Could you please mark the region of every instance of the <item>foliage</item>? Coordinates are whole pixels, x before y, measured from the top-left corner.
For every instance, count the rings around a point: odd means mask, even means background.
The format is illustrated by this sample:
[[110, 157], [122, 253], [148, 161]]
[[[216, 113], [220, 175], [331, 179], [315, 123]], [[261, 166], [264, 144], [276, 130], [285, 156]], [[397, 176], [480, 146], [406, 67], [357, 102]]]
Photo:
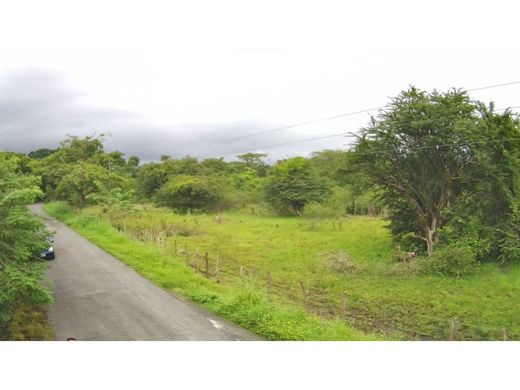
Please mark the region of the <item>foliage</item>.
[[392, 100], [387, 109], [381, 111], [377, 120], [373, 118], [371, 124], [363, 130], [363, 134], [356, 146], [354, 163], [358, 170], [367, 175], [383, 192], [383, 199], [391, 211], [392, 231], [397, 238], [404, 233], [411, 233], [426, 244], [427, 251], [430, 256], [438, 240], [438, 232], [446, 223], [446, 209], [457, 200], [466, 182], [468, 166], [472, 163], [468, 152], [467, 135], [472, 131], [477, 120], [475, 104], [471, 103], [468, 96], [465, 92], [454, 90], [444, 93], [434, 92], [428, 93], [412, 87]]
[[238, 160], [243, 163], [246, 167], [255, 171], [258, 177], [265, 177], [267, 173], [268, 168], [267, 164], [262, 160], [268, 155], [261, 153], [247, 153], [243, 154], [237, 156]]
[[471, 248], [470, 247], [458, 244], [454, 244], [447, 246], [438, 248], [434, 254], [421, 262], [421, 271], [427, 274], [430, 274], [442, 276], [451, 276], [458, 277], [472, 275], [476, 273], [479, 265]]
[[123, 191], [121, 188], [116, 187], [116, 188], [109, 189], [101, 182], [95, 180], [94, 184], [98, 190], [94, 193], [89, 194], [86, 198], [92, 203], [102, 205], [104, 212], [111, 215], [128, 211], [132, 209], [134, 198], [134, 190]]
[[[520, 123], [508, 110], [501, 114], [496, 114], [493, 110], [493, 106], [487, 107], [480, 105], [479, 110], [482, 117], [473, 136], [475, 142], [470, 151], [473, 162], [470, 171], [468, 189], [453, 214], [460, 221], [453, 227], [456, 238], [463, 238], [465, 233], [475, 238], [474, 242], [479, 251], [479, 258], [483, 260], [498, 260], [502, 262], [520, 261], [520, 249], [518, 245], [518, 229], [520, 197]], [[471, 231], [467, 230], [471, 225]]]
[[153, 163], [148, 163], [143, 165], [137, 170], [136, 177], [136, 188], [138, 193], [142, 196], [146, 198], [150, 198], [154, 196], [157, 191], [167, 182], [169, 174], [165, 168], [165, 164]]
[[103, 135], [95, 136], [88, 136], [82, 139], [75, 136], [68, 136], [53, 153], [41, 159], [32, 160], [31, 165], [33, 173], [42, 177], [42, 188], [48, 198], [66, 200], [78, 206], [85, 206], [87, 195], [96, 192], [95, 181], [101, 182], [106, 186], [128, 188], [131, 182], [131, 176], [134, 168], [125, 161], [123, 153], [117, 151], [110, 153], [105, 152], [103, 145]]
[[325, 198], [329, 191], [329, 185], [327, 181], [320, 177], [316, 171], [305, 158], [300, 157], [296, 157], [278, 163], [274, 166], [267, 179], [265, 187], [265, 193], [266, 199], [280, 214], [301, 214], [306, 204], [313, 201], [319, 202]]
[[210, 177], [179, 175], [181, 176], [174, 176], [157, 192], [156, 199], [158, 204], [162, 206], [166, 206], [181, 212], [196, 211], [205, 211], [213, 209], [219, 199], [220, 187], [219, 182]]
[[1, 328], [5, 329], [5, 324], [9, 323], [15, 309], [21, 305], [28, 307], [49, 304], [52, 300], [50, 292], [39, 283], [45, 270], [45, 266], [39, 259], [39, 254], [45, 245], [45, 240], [48, 236], [41, 221], [28, 213], [26, 205], [32, 203], [42, 194], [38, 186], [39, 182], [38, 178], [21, 173], [18, 168], [18, 158], [0, 153], [0, 320]]
[[82, 162], [67, 165], [67, 172], [59, 181], [55, 191], [55, 198], [69, 201], [70, 203], [81, 207], [86, 204], [89, 196], [98, 192], [100, 189], [99, 183], [104, 188], [114, 188], [129, 187], [128, 182], [125, 178], [119, 175], [112, 173], [101, 166]]
[[29, 152], [27, 155], [29, 158], [36, 159], [42, 159], [52, 154], [57, 151], [55, 149], [41, 148], [34, 151]]

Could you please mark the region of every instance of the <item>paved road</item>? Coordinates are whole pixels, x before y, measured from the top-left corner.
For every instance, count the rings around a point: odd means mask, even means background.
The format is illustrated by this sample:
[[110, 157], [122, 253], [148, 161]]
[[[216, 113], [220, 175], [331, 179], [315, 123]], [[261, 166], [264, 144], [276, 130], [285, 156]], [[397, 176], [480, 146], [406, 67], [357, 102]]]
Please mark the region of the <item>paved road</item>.
[[136, 272], [76, 233], [66, 226], [44, 213], [40, 205], [32, 205], [31, 210], [44, 218], [49, 229], [56, 232], [54, 246], [56, 253], [56, 259], [52, 260], [48, 275], [51, 282], [55, 300], [49, 311], [50, 321], [54, 328], [56, 340], [66, 340], [69, 336], [81, 340], [260, 340], [257, 336], [167, 292], [140, 276]]

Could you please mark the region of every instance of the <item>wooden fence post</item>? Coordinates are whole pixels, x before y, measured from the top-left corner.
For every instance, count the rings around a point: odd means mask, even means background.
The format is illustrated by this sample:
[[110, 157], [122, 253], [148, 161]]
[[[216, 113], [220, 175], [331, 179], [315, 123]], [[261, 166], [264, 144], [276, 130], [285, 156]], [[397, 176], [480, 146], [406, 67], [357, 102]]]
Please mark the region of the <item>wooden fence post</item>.
[[456, 320], [452, 318], [451, 323], [450, 340], [454, 340], [454, 339], [456, 335]]
[[504, 328], [502, 329], [503, 341], [508, 341], [508, 338], [506, 328]]
[[178, 241], [174, 240], [174, 254], [176, 257], [177, 253], [177, 242]]
[[204, 255], [205, 261], [205, 272], [207, 277], [209, 277], [209, 257], [208, 252], [205, 252], [205, 257]]
[[219, 283], [220, 283], [219, 270], [220, 272], [219, 266], [220, 261], [220, 257], [218, 254], [216, 257], [216, 272], [215, 270], [216, 276], [216, 282]]
[[308, 307], [308, 295], [309, 295], [307, 290], [303, 281], [300, 281], [299, 283], [302, 291], [304, 308], [307, 309]]
[[346, 308], [347, 300], [346, 291], [343, 291], [341, 294], [341, 301], [340, 312], [340, 316], [342, 320], [345, 319], [346, 315]]
[[243, 271], [243, 266], [240, 266], [240, 279], [242, 284], [243, 282], [243, 273], [244, 269]]

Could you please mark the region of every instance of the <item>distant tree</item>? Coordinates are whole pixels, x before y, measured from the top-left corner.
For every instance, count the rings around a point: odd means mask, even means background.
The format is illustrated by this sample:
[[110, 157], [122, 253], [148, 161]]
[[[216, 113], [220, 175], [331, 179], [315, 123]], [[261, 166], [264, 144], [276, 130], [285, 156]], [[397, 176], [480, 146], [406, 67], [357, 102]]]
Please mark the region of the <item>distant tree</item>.
[[157, 163], [148, 163], [139, 167], [136, 173], [136, 185], [138, 194], [150, 199], [168, 180], [169, 174], [165, 164]]
[[242, 154], [237, 156], [238, 159], [249, 168], [255, 170], [258, 176], [263, 177], [266, 175], [267, 170], [267, 166], [263, 160], [263, 158], [267, 157], [267, 154], [257, 153], [248, 153]]
[[[68, 135], [55, 152], [41, 159], [32, 159], [29, 164], [34, 174], [42, 176], [42, 188], [49, 198], [58, 198], [70, 200], [75, 194], [67, 195], [64, 189], [73, 181], [77, 182], [79, 178], [74, 179], [71, 175], [79, 169], [77, 164], [85, 164], [84, 167], [98, 167], [96, 168], [85, 168], [81, 173], [98, 171], [111, 177], [111, 181], [117, 177], [119, 182], [124, 182], [126, 177], [132, 176], [127, 167], [124, 157], [124, 153], [117, 151], [110, 153], [106, 153], [103, 146], [103, 135], [93, 136], [88, 136], [84, 138]], [[82, 202], [81, 197], [74, 200], [77, 204], [83, 204], [84, 200]], [[65, 177], [68, 184], [64, 182]]]
[[165, 162], [163, 161], [167, 161], [171, 159], [171, 156], [169, 155], [161, 155], [160, 157], [160, 161]]
[[57, 149], [52, 149], [42, 148], [34, 151], [32, 151], [28, 153], [28, 157], [34, 159], [42, 159], [56, 152]]
[[107, 154], [110, 160], [109, 163], [109, 169], [111, 169], [115, 167], [125, 167], [127, 163], [124, 157], [125, 153], [119, 151], [115, 151]]
[[266, 200], [276, 209], [281, 213], [288, 214], [301, 214], [306, 204], [310, 202], [320, 202], [325, 198], [329, 191], [329, 184], [326, 179], [320, 177], [317, 172], [311, 165], [307, 159], [300, 157], [296, 157], [278, 163], [275, 165], [267, 178], [265, 189]]
[[197, 159], [193, 157], [189, 156], [185, 156], [185, 157], [179, 160], [172, 161], [172, 164], [169, 166], [173, 174], [188, 175], [197, 175], [201, 173], [201, 167]]
[[349, 178], [353, 172], [349, 172], [350, 152], [343, 150], [320, 150], [312, 153], [309, 160], [311, 165], [315, 168], [320, 176], [325, 177], [338, 183], [341, 184], [349, 183]]
[[166, 206], [181, 212], [194, 211], [208, 211], [213, 209], [219, 199], [221, 188], [219, 183], [214, 178], [197, 176], [180, 175], [171, 178], [165, 185], [161, 187], [156, 196], [157, 203], [162, 206]]
[[67, 165], [67, 173], [59, 180], [55, 195], [57, 198], [66, 200], [72, 204], [82, 207], [86, 205], [88, 196], [99, 191], [99, 186], [95, 183], [102, 183], [107, 189], [115, 188], [128, 187], [128, 183], [124, 178], [109, 171], [101, 166], [88, 163], [78, 163]]
[[135, 178], [136, 176], [137, 170], [139, 166], [140, 161], [139, 157], [135, 156], [130, 156], [127, 161], [127, 169], [129, 172], [131, 177]]
[[135, 168], [137, 168], [139, 165], [140, 161], [139, 157], [135, 156], [130, 156], [127, 161], [127, 164], [132, 167]]
[[201, 174], [207, 176], [218, 175], [222, 175], [226, 174], [227, 170], [227, 164], [223, 158], [209, 158], [204, 160], [200, 162], [200, 170]]
[[69, 135], [60, 143], [60, 147], [56, 153], [51, 156], [63, 163], [75, 163], [81, 161], [101, 165], [107, 168], [111, 160], [110, 156], [104, 151], [103, 143], [104, 141], [104, 133], [96, 136], [87, 136], [84, 138], [80, 138], [76, 136]]

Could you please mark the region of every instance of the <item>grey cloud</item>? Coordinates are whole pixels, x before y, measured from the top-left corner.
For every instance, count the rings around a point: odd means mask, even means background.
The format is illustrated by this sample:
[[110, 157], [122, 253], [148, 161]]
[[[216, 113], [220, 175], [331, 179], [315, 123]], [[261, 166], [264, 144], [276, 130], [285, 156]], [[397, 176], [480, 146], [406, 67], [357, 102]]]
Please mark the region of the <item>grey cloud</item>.
[[[106, 140], [107, 150], [120, 150], [128, 156], [137, 155], [144, 161], [158, 160], [160, 155], [167, 154], [177, 157], [188, 155], [201, 158], [212, 157], [232, 158], [235, 154], [260, 150], [264, 147], [301, 138], [295, 130], [269, 134], [268, 136], [246, 138], [230, 142], [225, 140], [266, 129], [265, 125], [251, 121], [208, 124], [175, 124], [171, 126], [157, 125], [152, 118], [133, 112], [109, 108], [94, 107], [85, 103], [86, 94], [76, 88], [61, 74], [45, 70], [27, 69], [6, 75], [0, 79], [0, 150], [27, 152], [43, 147], [54, 148], [68, 134], [83, 136], [97, 132], [111, 134]], [[266, 151], [274, 159], [316, 150], [316, 145], [301, 144]]]

